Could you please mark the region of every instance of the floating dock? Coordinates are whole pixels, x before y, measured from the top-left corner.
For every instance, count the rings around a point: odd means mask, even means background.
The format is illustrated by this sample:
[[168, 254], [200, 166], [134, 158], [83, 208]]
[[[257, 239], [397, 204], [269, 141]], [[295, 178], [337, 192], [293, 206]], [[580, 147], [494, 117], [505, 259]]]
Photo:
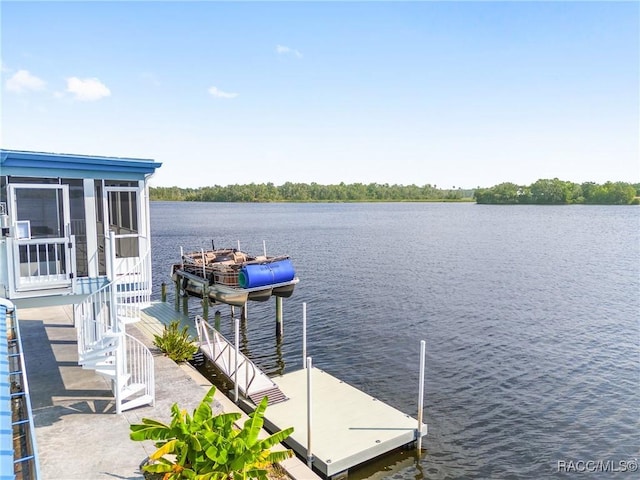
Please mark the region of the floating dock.
[[[356, 466], [416, 441], [427, 433], [427, 425], [422, 425], [418, 435], [418, 420], [365, 393], [318, 368], [304, 369], [276, 377], [268, 377], [227, 339], [201, 317], [196, 317], [196, 328], [198, 333], [200, 350], [234, 385], [238, 395], [236, 400], [250, 411], [267, 395], [269, 404], [265, 414], [265, 428], [272, 432], [294, 427], [294, 432], [283, 443], [302, 458], [312, 459], [313, 468], [326, 478], [332, 478], [343, 473]], [[311, 436], [308, 435], [309, 405], [311, 412]], [[310, 380], [312, 401], [308, 402], [307, 392]]]
[[[313, 468], [327, 478], [331, 478], [365, 462], [412, 443], [417, 440], [418, 421], [410, 416], [346, 383], [322, 370], [314, 367], [311, 372], [312, 400], [311, 452], [313, 457]], [[271, 378], [289, 400], [267, 407], [265, 426], [273, 431], [293, 426], [295, 431], [284, 443], [302, 458], [307, 457], [307, 369]], [[421, 435], [427, 435], [427, 426], [423, 424]]]

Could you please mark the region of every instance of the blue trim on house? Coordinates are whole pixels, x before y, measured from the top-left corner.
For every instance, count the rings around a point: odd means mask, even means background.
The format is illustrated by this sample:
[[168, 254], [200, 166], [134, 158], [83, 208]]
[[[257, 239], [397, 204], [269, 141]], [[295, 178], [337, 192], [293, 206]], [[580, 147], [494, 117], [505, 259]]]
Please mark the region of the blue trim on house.
[[143, 159], [65, 154], [11, 150], [0, 149], [0, 167], [2, 175], [43, 177], [43, 170], [46, 169], [46, 177], [97, 178], [141, 180], [146, 176], [155, 172], [162, 164], [149, 159]]

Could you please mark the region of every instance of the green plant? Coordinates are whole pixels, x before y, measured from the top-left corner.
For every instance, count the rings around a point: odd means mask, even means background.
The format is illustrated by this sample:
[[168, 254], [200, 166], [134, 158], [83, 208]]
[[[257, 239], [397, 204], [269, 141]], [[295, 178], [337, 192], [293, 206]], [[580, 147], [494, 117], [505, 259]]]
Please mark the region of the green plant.
[[176, 362], [183, 362], [190, 359], [198, 350], [198, 347], [188, 332], [188, 326], [180, 327], [180, 320], [173, 320], [167, 327], [165, 324], [162, 336], [158, 335], [154, 335], [154, 344], [160, 348], [167, 356]]
[[224, 413], [213, 415], [211, 405], [216, 387], [212, 387], [191, 415], [174, 403], [171, 409], [172, 420], [170, 425], [151, 419], [143, 418], [141, 424], [132, 424], [130, 436], [133, 441], [154, 440], [157, 449], [149, 458], [153, 463], [144, 466], [142, 470], [152, 473], [164, 474], [164, 480], [212, 480], [267, 479], [267, 465], [281, 461], [293, 455], [291, 450], [271, 452], [271, 448], [285, 439], [293, 432], [293, 428], [282, 430], [264, 439], [258, 439], [259, 433], [263, 425], [267, 401], [266, 396], [240, 430], [235, 424], [241, 417], [241, 413]]

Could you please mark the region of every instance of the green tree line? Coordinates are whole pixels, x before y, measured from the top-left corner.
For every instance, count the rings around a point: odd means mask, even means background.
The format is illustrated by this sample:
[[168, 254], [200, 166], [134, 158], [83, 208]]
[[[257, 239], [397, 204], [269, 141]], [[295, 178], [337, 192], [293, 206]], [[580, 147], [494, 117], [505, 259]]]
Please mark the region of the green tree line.
[[235, 185], [194, 188], [166, 187], [150, 187], [150, 200], [225, 202], [344, 202], [407, 201], [473, 201], [473, 190], [453, 187], [449, 189], [439, 188], [435, 185], [395, 185], [371, 183], [367, 184], [360, 183], [328, 185], [285, 182], [283, 185], [277, 186], [272, 183]]
[[617, 205], [640, 204], [640, 183], [636, 184], [621, 182], [607, 182], [603, 184], [597, 184], [593, 182], [587, 182], [580, 184], [555, 179], [540, 179], [528, 186], [517, 185], [509, 182], [499, 184], [489, 188], [479, 188], [475, 190], [474, 197], [477, 203], [482, 204], [546, 204], [550, 205], [573, 204], [598, 204]]
[[579, 184], [555, 179], [540, 179], [528, 186], [519, 185], [507, 182], [488, 188], [467, 189], [457, 188], [439, 188], [435, 185], [395, 185], [373, 183], [367, 184], [358, 183], [325, 185], [287, 182], [277, 187], [274, 183], [259, 184], [240, 184], [194, 188], [166, 187], [150, 187], [150, 200], [216, 202], [363, 202], [430, 201], [475, 201], [481, 204], [640, 204], [640, 183], [608, 182], [601, 184], [590, 182]]

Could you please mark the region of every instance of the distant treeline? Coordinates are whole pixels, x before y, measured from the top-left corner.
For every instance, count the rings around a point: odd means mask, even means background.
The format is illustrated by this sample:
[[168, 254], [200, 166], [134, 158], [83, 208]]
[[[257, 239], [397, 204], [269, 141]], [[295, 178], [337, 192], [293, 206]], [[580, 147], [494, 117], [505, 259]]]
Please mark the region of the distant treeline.
[[479, 188], [475, 190], [474, 197], [478, 204], [594, 204], [617, 205], [640, 204], [640, 183], [636, 184], [621, 182], [608, 182], [601, 184], [590, 182], [579, 184], [555, 179], [541, 179], [528, 186], [523, 186], [510, 183], [504, 183], [488, 188]]
[[579, 184], [556, 179], [541, 179], [528, 186], [523, 186], [512, 183], [503, 183], [489, 188], [465, 189], [454, 187], [447, 189], [428, 184], [423, 186], [412, 185], [366, 184], [360, 183], [327, 185], [288, 182], [276, 187], [273, 183], [217, 186], [194, 188], [166, 187], [150, 187], [150, 200], [216, 202], [378, 202], [421, 201], [475, 201], [481, 204], [640, 204], [640, 184], [633, 184], [622, 182], [608, 182], [602, 185], [591, 182]]
[[280, 186], [276, 186], [272, 183], [203, 187], [199, 188], [155, 187], [150, 188], [150, 200], [187, 201], [218, 202], [350, 202], [403, 201], [473, 201], [473, 190], [458, 188], [444, 189], [429, 185], [420, 186], [412, 185], [407, 186], [371, 183], [367, 184], [357, 183], [349, 184], [325, 185], [287, 182]]

